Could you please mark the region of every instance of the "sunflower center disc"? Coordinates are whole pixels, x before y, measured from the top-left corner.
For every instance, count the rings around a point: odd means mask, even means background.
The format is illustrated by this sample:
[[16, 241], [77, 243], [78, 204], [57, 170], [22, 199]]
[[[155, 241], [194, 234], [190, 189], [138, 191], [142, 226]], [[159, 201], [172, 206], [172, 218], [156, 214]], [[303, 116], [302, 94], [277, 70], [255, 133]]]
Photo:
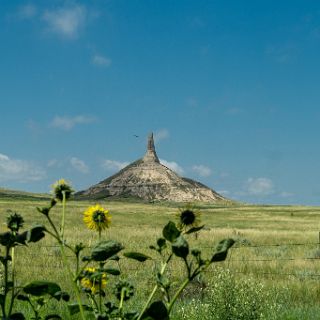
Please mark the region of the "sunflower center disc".
[[181, 213], [181, 222], [185, 225], [190, 225], [194, 223], [195, 219], [195, 215], [193, 211], [189, 210], [186, 210]]
[[96, 211], [95, 213], [94, 211], [93, 217], [93, 221], [97, 223], [102, 223], [106, 220], [105, 213], [100, 211]]

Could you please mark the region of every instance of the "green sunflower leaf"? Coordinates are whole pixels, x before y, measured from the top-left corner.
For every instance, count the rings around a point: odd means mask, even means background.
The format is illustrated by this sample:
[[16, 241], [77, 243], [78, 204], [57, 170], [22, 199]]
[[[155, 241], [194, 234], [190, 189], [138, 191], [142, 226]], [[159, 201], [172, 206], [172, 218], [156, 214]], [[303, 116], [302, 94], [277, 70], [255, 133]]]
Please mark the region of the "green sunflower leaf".
[[26, 243], [28, 235], [28, 231], [26, 231], [20, 234], [17, 234], [15, 238], [15, 242], [19, 244], [26, 245]]
[[28, 231], [27, 237], [27, 241], [30, 242], [37, 242], [42, 239], [45, 235], [44, 231], [46, 231], [46, 230], [45, 226], [41, 225], [37, 225], [33, 227]]
[[54, 296], [58, 291], [62, 291], [59, 285], [55, 283], [47, 281], [34, 281], [30, 283], [23, 287], [23, 291], [28, 294], [35, 296], [42, 296], [47, 294], [51, 296]]
[[53, 296], [56, 300], [60, 301], [61, 299], [67, 302], [70, 300], [70, 296], [67, 292], [63, 291], [57, 291]]
[[200, 231], [204, 226], [203, 224], [202, 226], [196, 227], [194, 227], [190, 229], [185, 233], [188, 234], [189, 234]]
[[122, 254], [124, 255], [124, 256], [128, 258], [136, 260], [140, 262], [143, 262], [149, 259], [150, 260], [152, 260], [152, 258], [144, 254], [136, 252], [127, 252]]
[[179, 231], [174, 222], [170, 221], [169, 222], [163, 229], [163, 232], [162, 232], [165, 239], [171, 242], [175, 241], [180, 235], [181, 232]]
[[24, 315], [21, 313], [15, 313], [11, 315], [10, 315], [8, 319], [9, 320], [24, 320], [26, 319]]
[[223, 261], [226, 259], [228, 251], [233, 245], [235, 242], [233, 239], [229, 238], [227, 239], [225, 239], [219, 242], [216, 248], [216, 252], [213, 255], [211, 259], [211, 262], [216, 262]]
[[189, 246], [187, 241], [181, 236], [175, 239], [175, 240], [172, 244], [172, 252], [177, 256], [182, 258], [186, 258], [189, 253]]
[[4, 233], [0, 233], [0, 244], [4, 246], [12, 245], [14, 241], [13, 236], [11, 233], [12, 232], [6, 232]]
[[117, 276], [118, 275], [120, 275], [120, 271], [119, 269], [111, 268], [107, 268], [103, 269], [104, 272], [109, 274]]
[[120, 259], [118, 255], [113, 255], [113, 256], [108, 259], [110, 260], [117, 261], [121, 260]]
[[107, 241], [102, 241], [95, 246], [92, 250], [91, 255], [92, 260], [97, 261], [104, 261], [112, 257], [122, 250], [124, 247], [120, 243], [113, 240], [105, 240]]
[[20, 293], [17, 297], [17, 300], [26, 301], [30, 301], [29, 297], [25, 295], [21, 294]]
[[157, 240], [157, 244], [159, 247], [160, 248], [164, 248], [166, 245], [166, 240], [163, 238], [158, 238]]

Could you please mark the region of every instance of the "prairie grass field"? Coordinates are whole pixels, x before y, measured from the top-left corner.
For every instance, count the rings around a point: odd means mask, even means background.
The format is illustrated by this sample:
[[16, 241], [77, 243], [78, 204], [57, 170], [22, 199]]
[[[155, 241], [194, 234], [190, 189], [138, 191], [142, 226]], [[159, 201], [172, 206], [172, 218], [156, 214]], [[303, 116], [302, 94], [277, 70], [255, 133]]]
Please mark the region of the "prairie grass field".
[[[224, 205], [210, 205], [200, 204], [195, 206], [201, 213], [201, 220], [205, 227], [197, 237], [190, 235], [192, 247], [201, 249], [205, 255], [212, 252], [215, 244], [225, 238], [232, 238], [237, 241], [225, 261], [211, 266], [203, 276], [186, 288], [174, 311], [174, 319], [320, 319], [320, 246], [319, 242], [320, 218], [320, 207], [292, 206], [264, 206], [228, 204]], [[155, 252], [149, 249], [149, 245], [154, 244], [157, 238], [161, 236], [163, 226], [170, 220], [176, 220], [180, 206], [176, 204], [153, 204], [113, 201], [103, 201], [98, 203], [109, 209], [112, 216], [112, 226], [103, 234], [103, 238], [117, 240], [125, 246], [124, 251], [138, 251], [157, 258]], [[59, 250], [52, 238], [47, 236], [41, 242], [17, 248], [17, 286], [22, 285], [30, 280], [41, 279], [57, 281], [65, 291], [73, 292], [62, 262]], [[122, 273], [121, 278], [128, 280], [136, 286], [135, 298], [131, 302], [138, 310], [142, 300], [146, 299], [155, 282], [154, 272], [156, 263], [150, 260], [143, 263], [121, 258], [119, 262], [112, 262], [118, 265]], [[83, 212], [87, 207], [96, 203], [85, 201], [70, 201], [67, 206], [65, 237], [72, 245], [81, 242], [89, 248], [97, 241], [97, 234], [87, 229], [82, 220]], [[22, 214], [25, 220], [25, 229], [36, 223], [46, 223], [44, 218], [35, 208], [48, 205], [46, 200], [4, 198], [0, 200], [1, 224], [1, 232], [5, 231], [5, 222], [8, 209]], [[169, 269], [169, 274], [178, 281], [179, 277], [184, 270], [180, 261], [176, 258]], [[77, 319], [76, 315], [70, 318], [63, 304], [52, 304], [52, 310], [60, 309], [66, 319]], [[57, 205], [50, 215], [59, 222], [61, 205]], [[111, 275], [107, 284], [111, 291], [114, 280]], [[27, 308], [21, 305], [17, 308]]]

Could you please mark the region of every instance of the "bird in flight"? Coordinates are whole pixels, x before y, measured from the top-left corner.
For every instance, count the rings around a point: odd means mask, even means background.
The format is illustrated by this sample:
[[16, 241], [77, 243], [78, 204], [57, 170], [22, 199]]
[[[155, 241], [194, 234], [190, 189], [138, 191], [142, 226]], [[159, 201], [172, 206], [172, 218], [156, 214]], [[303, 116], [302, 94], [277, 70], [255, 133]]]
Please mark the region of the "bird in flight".
[[134, 134], [133, 136], [137, 138], [140, 137], [138, 135]]

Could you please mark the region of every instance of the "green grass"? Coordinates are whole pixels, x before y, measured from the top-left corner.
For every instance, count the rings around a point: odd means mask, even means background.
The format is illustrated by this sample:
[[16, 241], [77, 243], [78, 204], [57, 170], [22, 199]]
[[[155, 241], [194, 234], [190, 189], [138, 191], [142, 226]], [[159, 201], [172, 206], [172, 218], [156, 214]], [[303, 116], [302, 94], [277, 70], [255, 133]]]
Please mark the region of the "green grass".
[[[200, 234], [198, 239], [191, 237], [191, 244], [202, 249], [207, 256], [212, 251], [213, 245], [223, 238], [231, 237], [238, 241], [236, 247], [232, 249], [226, 262], [218, 264], [223, 268], [229, 268], [235, 284], [230, 286], [242, 292], [244, 298], [250, 296], [258, 301], [261, 297], [262, 312], [265, 319], [318, 319], [320, 315], [320, 277], [319, 260], [314, 258], [320, 258], [319, 234], [320, 208], [299, 206], [256, 206], [236, 204], [220, 205], [202, 204], [198, 206], [201, 212], [201, 218], [206, 227]], [[173, 203], [167, 204], [162, 203], [154, 204], [114, 201], [99, 201], [100, 204], [109, 209], [112, 216], [112, 225], [102, 237], [117, 240], [124, 244], [127, 251], [138, 251], [154, 256], [156, 255], [148, 247], [161, 235], [162, 227], [170, 220], [176, 220], [179, 206]], [[54, 243], [50, 237], [46, 237], [42, 242], [18, 248], [17, 271], [18, 285], [22, 285], [32, 279], [45, 279], [55, 281], [61, 284], [64, 290], [70, 291], [70, 284], [62, 266], [59, 250], [53, 247]], [[185, 293], [175, 309], [174, 319], [205, 319], [203, 314], [195, 309], [197, 305], [213, 305], [212, 291], [218, 271], [212, 268], [205, 274], [203, 285], [195, 284]], [[89, 247], [97, 241], [97, 235], [86, 228], [82, 220], [82, 212], [89, 206], [96, 203], [85, 201], [72, 201], [68, 203], [66, 222], [66, 237], [71, 244], [82, 242]], [[140, 284], [137, 290], [133, 304], [138, 308], [153, 287], [153, 262], [148, 261], [144, 264], [123, 260], [120, 265], [124, 277], [136, 285]], [[47, 201], [39, 198], [0, 197], [0, 211], [1, 221], [5, 222], [8, 209], [21, 213], [26, 221], [25, 229], [36, 223], [45, 223], [45, 219], [35, 208], [47, 205]], [[183, 270], [179, 260], [175, 260], [170, 270], [173, 277], [177, 279]], [[59, 205], [50, 213], [55, 221], [59, 223], [61, 206]], [[271, 312], [271, 305], [277, 307], [276, 315]], [[0, 222], [0, 232], [5, 231], [5, 225]], [[110, 278], [108, 286], [112, 287], [115, 280]], [[263, 286], [261, 291], [255, 291], [259, 284]], [[211, 308], [212, 314], [219, 312]], [[244, 286], [247, 282], [251, 286]], [[53, 308], [64, 308], [60, 306]]]

